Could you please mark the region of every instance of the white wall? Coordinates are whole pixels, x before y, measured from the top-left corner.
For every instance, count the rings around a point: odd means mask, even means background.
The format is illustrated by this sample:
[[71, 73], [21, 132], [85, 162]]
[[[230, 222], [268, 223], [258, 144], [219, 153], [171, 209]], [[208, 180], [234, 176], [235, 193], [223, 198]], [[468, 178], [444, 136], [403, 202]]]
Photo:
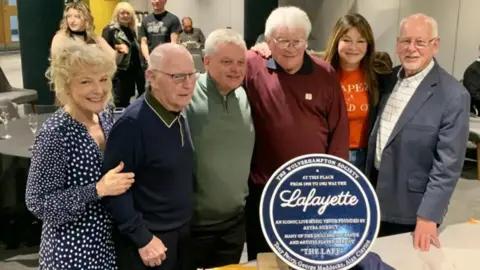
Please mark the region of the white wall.
[[479, 14], [480, 6], [480, 0], [334, 0], [279, 0], [279, 5], [293, 5], [298, 6], [307, 11], [313, 25], [312, 34], [316, 39], [315, 48], [319, 50], [324, 49], [331, 29], [339, 17], [350, 11], [357, 12], [363, 15], [372, 26], [376, 41], [377, 50], [389, 52], [397, 65], [399, 63], [395, 54], [395, 45], [399, 21], [410, 14], [421, 12], [433, 17], [437, 20], [439, 28], [439, 35], [441, 39], [440, 50], [437, 58], [440, 64], [449, 72], [459, 79], [463, 76], [464, 69], [479, 56], [478, 47], [480, 43], [480, 18]]
[[[441, 40], [440, 51], [437, 58], [441, 65], [459, 79], [463, 76], [464, 69], [479, 56], [478, 47], [480, 43], [480, 17], [479, 13], [480, 7], [480, 0], [279, 0], [279, 5], [297, 5], [306, 11], [312, 22], [312, 35], [315, 39], [314, 44], [309, 45], [318, 50], [324, 49], [331, 29], [339, 17], [348, 12], [358, 12], [365, 16], [372, 26], [378, 51], [387, 51], [398, 65], [398, 61], [395, 55], [395, 45], [399, 22], [404, 17], [414, 13], [421, 12], [433, 17], [438, 21]], [[201, 28], [206, 36], [214, 29], [230, 26], [243, 35], [244, 0], [168, 0], [167, 9], [181, 18], [185, 16], [191, 16], [195, 26]], [[135, 9], [151, 11], [150, 0], [130, 0]]]
[[151, 9], [150, 0], [129, 0], [128, 2], [133, 6], [136, 11], [148, 11], [150, 6]]
[[[191, 17], [193, 21], [194, 27], [200, 27], [202, 30], [206, 37], [211, 31], [220, 28], [231, 27], [243, 36], [244, 6], [244, 0], [169, 0], [167, 2], [166, 9], [181, 18], [187, 16]], [[128, 0], [136, 10], [145, 10], [151, 12], [152, 10], [150, 0]]]
[[396, 64], [398, 59], [395, 56], [396, 39], [398, 32], [398, 21], [400, 1], [398, 0], [385, 0], [381, 1], [369, 0], [364, 0], [357, 4], [355, 12], [361, 13], [369, 22], [375, 35], [376, 45], [376, 49], [379, 51], [385, 51], [389, 53]]
[[[426, 13], [437, 20], [440, 39], [440, 50], [437, 58], [439, 62], [447, 71], [452, 72], [453, 68], [454, 56], [456, 52], [456, 39], [459, 4], [460, 0], [430, 0], [416, 1], [402, 0], [400, 3], [400, 10], [399, 17], [400, 19], [406, 17], [411, 14], [422, 12]], [[476, 58], [472, 57], [472, 61]]]
[[457, 33], [455, 58], [453, 70], [454, 70], [454, 74], [457, 78], [461, 78], [465, 69], [473, 62], [475, 58], [479, 56], [480, 34], [480, 0], [460, 0], [460, 10], [458, 20], [458, 29]]

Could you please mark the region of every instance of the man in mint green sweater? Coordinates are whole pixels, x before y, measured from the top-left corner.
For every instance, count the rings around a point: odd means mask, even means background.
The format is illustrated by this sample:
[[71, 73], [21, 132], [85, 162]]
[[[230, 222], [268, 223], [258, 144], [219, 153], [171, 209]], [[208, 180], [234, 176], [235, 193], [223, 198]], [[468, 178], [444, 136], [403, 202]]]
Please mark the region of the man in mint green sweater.
[[254, 127], [252, 122], [249, 103], [245, 91], [241, 86], [244, 79], [246, 46], [242, 36], [230, 29], [218, 29], [209, 35], [205, 43], [205, 55], [204, 62], [207, 72], [199, 76], [191, 103], [185, 110], [195, 150], [195, 177], [194, 190], [195, 198], [194, 213], [192, 223], [192, 235], [194, 260], [197, 268], [209, 268], [238, 263], [241, 257], [245, 240], [245, 217], [244, 213], [245, 201], [248, 194], [248, 180], [250, 169], [250, 165], [254, 144]]

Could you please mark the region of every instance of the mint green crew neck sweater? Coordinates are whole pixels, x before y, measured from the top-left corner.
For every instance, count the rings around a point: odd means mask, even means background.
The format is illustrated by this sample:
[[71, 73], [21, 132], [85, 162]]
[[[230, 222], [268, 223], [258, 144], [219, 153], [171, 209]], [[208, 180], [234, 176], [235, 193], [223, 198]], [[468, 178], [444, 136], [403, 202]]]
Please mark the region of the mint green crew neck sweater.
[[218, 224], [236, 216], [243, 210], [248, 192], [248, 181], [250, 170], [250, 164], [254, 146], [255, 134], [249, 104], [245, 90], [241, 87], [233, 90], [227, 95], [222, 95], [209, 75], [207, 73], [199, 75], [192, 101], [185, 110], [195, 151], [195, 164], [194, 191], [195, 197], [194, 214], [192, 222], [194, 226], [200, 226]]

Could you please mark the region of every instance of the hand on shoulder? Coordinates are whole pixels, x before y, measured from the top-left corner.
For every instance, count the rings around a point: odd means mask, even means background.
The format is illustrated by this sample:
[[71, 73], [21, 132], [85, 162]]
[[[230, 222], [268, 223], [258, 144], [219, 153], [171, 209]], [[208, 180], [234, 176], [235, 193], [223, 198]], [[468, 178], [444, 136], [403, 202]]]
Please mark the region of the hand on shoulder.
[[265, 42], [261, 42], [263, 43], [258, 43], [254, 45], [254, 46], [250, 48], [250, 50], [255, 52], [265, 58], [267, 58], [271, 56], [271, 52], [269, 48], [267, 43]]

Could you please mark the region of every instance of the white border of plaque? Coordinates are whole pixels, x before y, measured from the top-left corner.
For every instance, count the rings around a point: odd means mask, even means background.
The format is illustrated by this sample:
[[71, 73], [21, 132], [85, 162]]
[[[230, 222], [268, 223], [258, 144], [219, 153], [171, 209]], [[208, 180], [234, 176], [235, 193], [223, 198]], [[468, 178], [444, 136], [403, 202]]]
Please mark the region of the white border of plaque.
[[358, 263], [368, 254], [378, 233], [380, 222], [380, 212], [378, 200], [372, 186], [364, 174], [349, 162], [335, 156], [324, 154], [310, 154], [297, 157], [285, 163], [271, 176], [263, 191], [260, 203], [260, 220], [263, 233], [270, 247], [278, 257], [291, 267], [300, 270], [338, 270], [349, 269]]

